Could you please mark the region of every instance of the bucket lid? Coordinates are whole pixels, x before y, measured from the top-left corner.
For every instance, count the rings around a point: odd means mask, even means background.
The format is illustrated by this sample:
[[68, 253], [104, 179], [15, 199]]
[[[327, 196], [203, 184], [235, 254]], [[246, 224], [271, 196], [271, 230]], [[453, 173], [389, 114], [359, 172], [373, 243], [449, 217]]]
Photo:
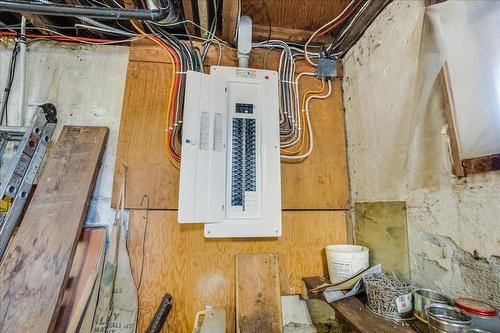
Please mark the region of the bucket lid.
[[491, 317], [497, 315], [497, 310], [490, 305], [484, 302], [477, 300], [466, 298], [455, 298], [454, 301], [456, 306], [461, 309], [471, 314], [482, 316]]

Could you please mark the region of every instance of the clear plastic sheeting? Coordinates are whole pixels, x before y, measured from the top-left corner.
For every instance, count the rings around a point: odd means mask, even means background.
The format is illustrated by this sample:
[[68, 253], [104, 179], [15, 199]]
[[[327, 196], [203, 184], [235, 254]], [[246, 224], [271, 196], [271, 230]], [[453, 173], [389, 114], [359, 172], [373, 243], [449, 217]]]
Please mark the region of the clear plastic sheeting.
[[440, 29], [441, 33], [439, 42], [442, 46], [448, 66], [451, 86], [455, 103], [456, 120], [460, 141], [462, 157], [467, 158], [500, 153], [500, 36], [499, 32], [500, 22], [500, 1], [448, 1], [441, 11]]
[[443, 100], [436, 79], [445, 62], [448, 67], [455, 112], [454, 116], [458, 133], [462, 159], [500, 153], [500, 34], [498, 34], [498, 25], [500, 21], [500, 1], [464, 1], [456, 0], [442, 3], [427, 7], [423, 26], [414, 104], [411, 124], [412, 136], [407, 165], [409, 173], [409, 189], [441, 187], [443, 181], [451, 178], [452, 162], [449, 151], [449, 139], [445, 133], [447, 124], [443, 110]]

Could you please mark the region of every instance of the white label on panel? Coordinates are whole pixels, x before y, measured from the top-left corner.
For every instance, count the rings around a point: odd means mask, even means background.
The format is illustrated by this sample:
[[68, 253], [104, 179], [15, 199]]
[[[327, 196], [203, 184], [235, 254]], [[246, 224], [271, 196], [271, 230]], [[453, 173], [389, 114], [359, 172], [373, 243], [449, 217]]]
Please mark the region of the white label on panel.
[[255, 79], [256, 77], [256, 72], [255, 70], [247, 69], [236, 69], [236, 77], [242, 78], [246, 78]]
[[217, 113], [215, 114], [214, 123], [214, 145], [213, 147], [214, 151], [219, 151], [219, 152], [223, 150], [223, 118], [221, 113]]
[[208, 112], [201, 112], [200, 131], [200, 144], [199, 149], [202, 150], [209, 150], [209, 146], [210, 118], [210, 113]]
[[244, 211], [249, 212], [256, 212], [257, 210], [257, 195], [255, 191], [245, 191]]

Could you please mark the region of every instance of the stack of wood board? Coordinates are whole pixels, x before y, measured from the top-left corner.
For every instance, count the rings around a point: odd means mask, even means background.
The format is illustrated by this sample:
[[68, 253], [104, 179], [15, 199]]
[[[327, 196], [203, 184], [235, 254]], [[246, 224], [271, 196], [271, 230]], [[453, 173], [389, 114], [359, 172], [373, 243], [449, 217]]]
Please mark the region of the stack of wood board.
[[86, 216], [91, 197], [98, 173], [109, 129], [102, 127], [65, 126], [54, 148], [50, 150], [46, 163], [40, 177], [38, 185], [17, 233], [11, 242], [0, 265], [0, 332], [5, 333], [32, 332], [51, 332], [56, 324], [58, 308], [72, 263], [75, 250]]
[[94, 295], [98, 292], [104, 259], [106, 240], [106, 229], [103, 227], [92, 228], [87, 226], [84, 230], [77, 245], [73, 262], [64, 294], [61, 301], [59, 311], [53, 333], [57, 333], [90, 332], [83, 327], [86, 327], [92, 321], [95, 310]]

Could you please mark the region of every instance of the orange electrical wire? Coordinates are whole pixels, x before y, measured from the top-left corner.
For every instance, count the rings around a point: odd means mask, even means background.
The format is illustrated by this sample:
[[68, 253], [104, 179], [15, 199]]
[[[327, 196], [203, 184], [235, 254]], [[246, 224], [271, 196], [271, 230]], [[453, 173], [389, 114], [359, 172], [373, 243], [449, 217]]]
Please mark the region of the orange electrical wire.
[[180, 157], [173, 150], [170, 144], [172, 132], [170, 125], [173, 124], [173, 115], [177, 97], [176, 92], [179, 85], [179, 80], [180, 62], [174, 50], [166, 43], [165, 43], [160, 39], [145, 32], [133, 21], [130, 22], [138, 32], [158, 45], [165, 50], [175, 68], [175, 69], [172, 73], [171, 79], [173, 83], [168, 96], [166, 121], [165, 124], [165, 146], [167, 158], [176, 168], [180, 168]]
[[[48, 35], [40, 34], [33, 34], [27, 33], [29, 34], [25, 34], [27, 38], [34, 39], [48, 39], [58, 41], [88, 42], [97, 43], [105, 43], [118, 42], [121, 40], [105, 39], [94, 38], [82, 37], [73, 37], [61, 35], [46, 34]], [[16, 37], [20, 34], [16, 32], [5, 31], [0, 31], [0, 37]], [[127, 44], [130, 40], [129, 39], [122, 41]]]
[[303, 131], [302, 132], [301, 141], [300, 146], [295, 150], [287, 149], [283, 149], [282, 148], [281, 153], [287, 155], [295, 155], [300, 153], [304, 147], [305, 145], [305, 139], [307, 132], [306, 119], [305, 115], [306, 99], [308, 95], [322, 93], [325, 89], [325, 85], [324, 80], [321, 80], [322, 85], [320, 90], [312, 90], [305, 92], [302, 98], [301, 111], [302, 115], [301, 115]]
[[339, 20], [333, 23], [328, 27], [327, 27], [316, 35], [316, 38], [323, 35], [328, 32], [332, 30], [338, 26], [351, 16], [363, 1], [357, 1], [350, 10], [341, 17], [340, 16]]

